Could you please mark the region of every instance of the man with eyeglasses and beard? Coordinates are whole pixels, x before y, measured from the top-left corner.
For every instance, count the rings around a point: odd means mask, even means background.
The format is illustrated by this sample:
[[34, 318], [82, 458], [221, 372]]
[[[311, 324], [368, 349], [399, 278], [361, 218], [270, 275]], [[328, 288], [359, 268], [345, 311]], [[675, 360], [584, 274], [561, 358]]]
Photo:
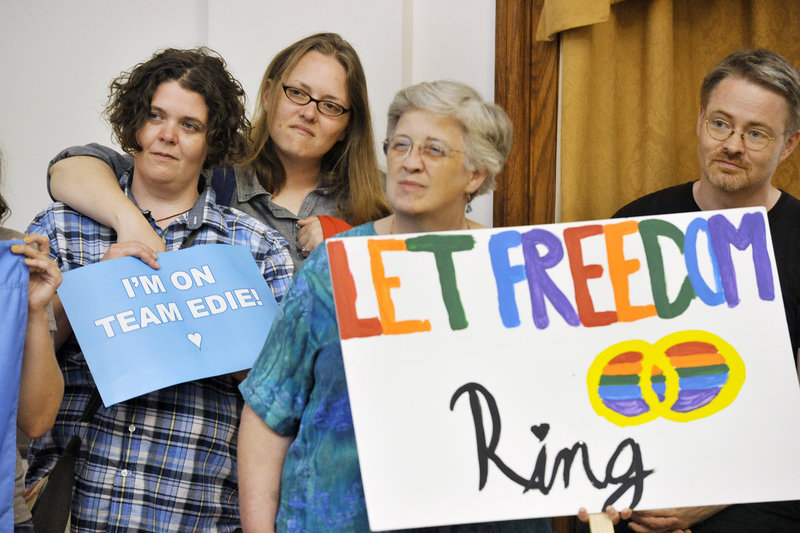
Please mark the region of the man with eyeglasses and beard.
[[[777, 267], [794, 356], [796, 363], [800, 330], [800, 200], [772, 186], [771, 179], [778, 165], [791, 154], [800, 139], [800, 73], [783, 57], [772, 51], [762, 49], [738, 51], [725, 58], [708, 73], [701, 86], [701, 107], [697, 122], [698, 154], [701, 171], [699, 180], [664, 189], [638, 199], [619, 210], [614, 217], [629, 217], [732, 208], [763, 206], [767, 209]], [[800, 501], [669, 509], [633, 512], [629, 525], [617, 525], [617, 531], [632, 531], [650, 533], [691, 529], [692, 533], [768, 531], [772, 533], [800, 531]]]

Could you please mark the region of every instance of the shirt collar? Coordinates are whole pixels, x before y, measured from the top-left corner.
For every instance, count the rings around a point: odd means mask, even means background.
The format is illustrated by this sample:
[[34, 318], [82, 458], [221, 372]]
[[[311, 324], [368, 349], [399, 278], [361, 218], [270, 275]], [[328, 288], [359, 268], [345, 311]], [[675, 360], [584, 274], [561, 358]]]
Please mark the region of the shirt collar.
[[271, 201], [272, 193], [266, 191], [257, 178], [254, 170], [252, 166], [242, 168], [238, 167], [234, 169], [236, 184], [237, 195], [239, 202], [243, 204], [248, 202], [254, 197], [260, 195], [265, 195], [267, 201]]
[[187, 227], [191, 230], [198, 229], [203, 223], [211, 225], [227, 233], [220, 210], [216, 203], [216, 196], [212, 188], [208, 184], [204, 176], [201, 176], [201, 182], [203, 189], [195, 204], [187, 214]]
[[[235, 168], [236, 192], [239, 203], [247, 203], [254, 197], [265, 194], [267, 202], [271, 201], [272, 193], [266, 190], [261, 184], [257, 178], [253, 166], [243, 168], [239, 167]], [[321, 184], [313, 192], [320, 195], [329, 195], [332, 189]]]
[[[200, 193], [198, 198], [195, 203], [186, 214], [186, 227], [191, 230], [198, 229], [203, 223], [211, 225], [227, 233], [222, 216], [216, 203], [216, 196], [213, 190], [209, 185], [210, 181], [208, 177], [208, 173], [204, 170], [201, 174], [198, 186]], [[136, 201], [131, 192], [131, 187], [133, 172], [133, 164], [129, 169], [124, 172], [120, 179], [120, 184], [128, 198], [138, 207]], [[149, 212], [142, 210], [143, 214], [149, 215]]]

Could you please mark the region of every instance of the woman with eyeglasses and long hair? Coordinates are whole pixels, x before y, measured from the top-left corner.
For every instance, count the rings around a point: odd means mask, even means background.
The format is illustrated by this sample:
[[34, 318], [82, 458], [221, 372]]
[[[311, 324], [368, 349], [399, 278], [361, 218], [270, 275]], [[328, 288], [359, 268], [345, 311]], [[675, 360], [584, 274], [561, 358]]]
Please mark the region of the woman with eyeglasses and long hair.
[[[288, 242], [296, 269], [322, 239], [345, 229], [385, 216], [389, 212], [375, 152], [365, 75], [357, 54], [349, 43], [335, 33], [320, 33], [301, 39], [279, 53], [268, 66], [263, 76], [253, 118], [248, 153], [236, 168], [216, 169], [211, 179], [218, 203], [239, 209], [277, 229]], [[97, 145], [70, 148], [60, 153], [50, 171], [50, 190], [55, 198], [115, 229], [120, 239], [141, 241], [156, 252], [163, 251], [163, 244], [136, 207], [124, 196], [113, 173], [120, 174], [130, 166], [130, 161], [113, 150]], [[156, 267], [154, 255], [143, 254], [142, 260]]]
[[[240, 386], [245, 402], [240, 428], [238, 448], [241, 518], [245, 532], [369, 531], [367, 515], [335, 311], [327, 251], [324, 246], [314, 252], [293, 280], [255, 366]], [[499, 106], [484, 101], [476, 91], [458, 82], [441, 81], [411, 86], [399, 92], [390, 106], [385, 150], [387, 155], [386, 195], [394, 214], [352, 229], [341, 236], [361, 236], [476, 229], [482, 226], [466, 218], [466, 204], [475, 196], [490, 190], [511, 148], [512, 132], [510, 120]], [[550, 532], [549, 521], [538, 519], [434, 528], [439, 531], [512, 532]]]

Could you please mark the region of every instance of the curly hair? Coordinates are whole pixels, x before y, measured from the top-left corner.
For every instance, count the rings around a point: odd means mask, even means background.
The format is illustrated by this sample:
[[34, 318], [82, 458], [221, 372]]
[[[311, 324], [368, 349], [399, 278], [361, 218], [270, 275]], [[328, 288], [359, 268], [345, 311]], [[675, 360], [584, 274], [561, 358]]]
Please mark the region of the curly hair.
[[240, 83], [227, 71], [225, 61], [215, 52], [204, 46], [189, 50], [177, 49], [167, 49], [155, 53], [151, 59], [137, 65], [128, 72], [124, 72], [111, 82], [105, 114], [113, 129], [114, 135], [124, 151], [130, 154], [143, 150], [136, 138], [137, 133], [149, 117], [152, 98], [158, 87], [164, 82], [175, 81], [184, 89], [198, 93], [204, 98], [208, 111], [208, 120], [206, 136], [208, 151], [204, 166], [208, 168], [235, 163], [244, 156], [250, 124], [245, 115], [245, 93]]
[[[285, 173], [269, 134], [270, 118], [274, 116], [278, 100], [283, 94], [281, 88], [285, 79], [308, 52], [314, 51], [333, 58], [341, 64], [346, 74], [346, 85], [351, 105], [351, 113], [344, 140], [335, 144], [322, 158], [321, 167], [323, 173], [322, 185], [330, 188], [335, 196], [337, 210], [349, 223], [357, 225], [385, 216], [390, 210], [383, 191], [382, 177], [377, 160], [366, 83], [366, 77], [358, 55], [351, 45], [336, 33], [318, 33], [299, 40], [277, 54], [264, 73], [259, 91], [259, 100], [256, 104], [248, 154], [243, 164], [252, 164], [259, 181], [267, 191], [276, 194], [285, 185]], [[260, 99], [266, 95], [266, 111]], [[270, 91], [270, 87], [279, 89]]]

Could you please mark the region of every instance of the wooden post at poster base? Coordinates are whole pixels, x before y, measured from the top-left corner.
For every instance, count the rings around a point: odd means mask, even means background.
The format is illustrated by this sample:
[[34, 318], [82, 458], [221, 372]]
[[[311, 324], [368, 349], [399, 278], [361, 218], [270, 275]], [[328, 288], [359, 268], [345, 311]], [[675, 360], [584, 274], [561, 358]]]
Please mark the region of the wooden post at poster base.
[[614, 527], [612, 521], [606, 513], [594, 513], [589, 515], [589, 524], [591, 533], [614, 533]]

